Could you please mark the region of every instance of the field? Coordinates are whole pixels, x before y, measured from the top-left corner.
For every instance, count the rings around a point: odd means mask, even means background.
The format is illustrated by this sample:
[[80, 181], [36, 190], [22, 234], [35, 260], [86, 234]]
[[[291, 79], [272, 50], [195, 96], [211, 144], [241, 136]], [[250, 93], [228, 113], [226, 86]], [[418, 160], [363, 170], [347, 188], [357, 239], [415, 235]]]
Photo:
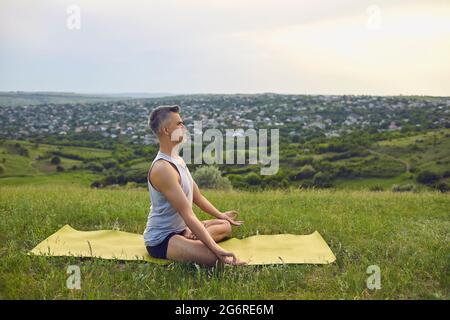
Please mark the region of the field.
[[[26, 255], [30, 249], [66, 223], [80, 230], [90, 230], [118, 228], [125, 231], [143, 233], [150, 204], [148, 191], [144, 189], [117, 190], [91, 189], [81, 186], [54, 183], [45, 185], [0, 186], [0, 299], [314, 299], [450, 299], [450, 277], [449, 262], [450, 198], [445, 194], [434, 192], [406, 193], [316, 190], [304, 191], [229, 192], [207, 191], [206, 196], [221, 210], [240, 210], [244, 225], [233, 230], [233, 236], [240, 238], [256, 234], [270, 234], [283, 233], [306, 234], [318, 230], [336, 255], [337, 261], [330, 265], [278, 265], [217, 269], [198, 268], [192, 264], [174, 263], [164, 266], [141, 262], [125, 262], [67, 257], [40, 257]], [[67, 269], [68, 265], [79, 265], [81, 270], [81, 290], [66, 289]], [[366, 286], [367, 268], [372, 265], [380, 266], [381, 273], [381, 290], [369, 290]], [[196, 209], [198, 215], [202, 220], [208, 217]]]

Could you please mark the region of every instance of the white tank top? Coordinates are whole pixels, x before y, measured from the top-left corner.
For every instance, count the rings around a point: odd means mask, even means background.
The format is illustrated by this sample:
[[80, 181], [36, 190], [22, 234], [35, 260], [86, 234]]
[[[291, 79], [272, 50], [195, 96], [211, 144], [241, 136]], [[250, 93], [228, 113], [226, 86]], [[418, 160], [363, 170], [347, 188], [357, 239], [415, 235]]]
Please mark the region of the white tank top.
[[[149, 180], [149, 173], [147, 179], [150, 196], [151, 205], [146, 228], [143, 234], [144, 240], [146, 246], [155, 246], [162, 242], [166, 236], [173, 232], [181, 232], [187, 227], [182, 217], [172, 206], [165, 196], [154, 188]], [[182, 158], [178, 156], [179, 160], [159, 151], [152, 163], [149, 172], [156, 161], [162, 159], [171, 162], [177, 169], [181, 178], [181, 186], [192, 208], [193, 196], [193, 180], [188, 168]]]

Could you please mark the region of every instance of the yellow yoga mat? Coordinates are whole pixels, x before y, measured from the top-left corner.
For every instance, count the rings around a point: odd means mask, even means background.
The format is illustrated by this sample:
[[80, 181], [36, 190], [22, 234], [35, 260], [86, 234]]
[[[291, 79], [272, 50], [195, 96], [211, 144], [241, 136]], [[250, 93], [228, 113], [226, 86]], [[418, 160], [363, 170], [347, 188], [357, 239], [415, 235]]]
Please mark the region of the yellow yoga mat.
[[[151, 257], [147, 252], [144, 243], [142, 234], [137, 234], [115, 230], [81, 231], [75, 230], [70, 225], [66, 225], [37, 245], [30, 253], [37, 255], [62, 256], [90, 257], [106, 259], [131, 260], [142, 260], [157, 263], [167, 263], [171, 261]], [[242, 260], [247, 261], [249, 265], [278, 264], [326, 264], [334, 262], [336, 258], [333, 253], [319, 233], [316, 231], [309, 235], [280, 234], [276, 235], [257, 235], [242, 239], [232, 238], [218, 243], [220, 247], [235, 253]]]

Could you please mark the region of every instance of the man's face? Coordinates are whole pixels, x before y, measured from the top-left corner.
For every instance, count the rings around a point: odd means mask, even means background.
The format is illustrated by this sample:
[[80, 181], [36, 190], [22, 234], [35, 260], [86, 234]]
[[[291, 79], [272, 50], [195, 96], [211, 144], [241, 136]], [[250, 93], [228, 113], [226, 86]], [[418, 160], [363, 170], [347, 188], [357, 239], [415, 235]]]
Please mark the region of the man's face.
[[163, 127], [163, 134], [167, 134], [171, 141], [172, 141], [176, 143], [180, 143], [183, 142], [183, 137], [184, 139], [186, 129], [182, 120], [179, 114], [174, 112], [171, 112], [164, 126]]

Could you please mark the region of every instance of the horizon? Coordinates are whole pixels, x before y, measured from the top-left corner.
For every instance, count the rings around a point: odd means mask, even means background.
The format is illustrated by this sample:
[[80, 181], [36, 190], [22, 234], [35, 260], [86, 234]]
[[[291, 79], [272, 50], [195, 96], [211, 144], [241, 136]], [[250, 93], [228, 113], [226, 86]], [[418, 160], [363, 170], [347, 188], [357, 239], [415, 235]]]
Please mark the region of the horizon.
[[35, 91], [11, 90], [6, 91], [0, 90], [0, 94], [14, 93], [37, 94], [70, 94], [79, 95], [102, 96], [114, 96], [127, 98], [127, 95], [159, 95], [155, 98], [169, 97], [203, 95], [263, 95], [267, 94], [282, 95], [307, 96], [361, 96], [384, 97], [417, 97], [446, 98], [450, 98], [450, 95], [443, 95], [443, 96], [423, 94], [387, 94], [383, 95], [377, 94], [371, 94], [335, 93], [300, 93], [278, 92], [236, 92], [232, 93], [212, 92], [195, 92], [191, 93], [161, 92], [88, 92], [66, 91], [54, 91], [50, 90], [40, 91], [39, 90]]

